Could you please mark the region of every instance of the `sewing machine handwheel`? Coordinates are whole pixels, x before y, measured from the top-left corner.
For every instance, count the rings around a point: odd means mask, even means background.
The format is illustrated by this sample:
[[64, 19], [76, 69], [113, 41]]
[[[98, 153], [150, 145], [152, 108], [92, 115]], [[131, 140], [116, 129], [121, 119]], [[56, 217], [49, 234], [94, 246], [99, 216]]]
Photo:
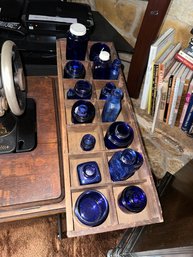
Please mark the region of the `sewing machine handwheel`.
[[1, 54], [1, 74], [2, 82], [6, 99], [7, 99], [8, 104], [13, 114], [18, 115], [16, 116], [22, 115], [25, 109], [26, 101], [26, 89], [25, 76], [24, 76], [22, 64], [20, 56], [16, 46], [14, 42], [7, 40], [9, 41], [5, 41], [2, 47]]

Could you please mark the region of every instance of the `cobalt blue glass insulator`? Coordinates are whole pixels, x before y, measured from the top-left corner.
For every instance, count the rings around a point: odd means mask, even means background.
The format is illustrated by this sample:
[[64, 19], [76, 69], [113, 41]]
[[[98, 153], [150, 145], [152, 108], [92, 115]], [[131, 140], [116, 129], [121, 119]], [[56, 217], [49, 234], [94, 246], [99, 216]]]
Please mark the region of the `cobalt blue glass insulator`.
[[118, 122], [113, 122], [109, 127], [106, 133], [104, 138], [105, 146], [109, 149], [125, 148], [129, 146], [132, 142], [134, 138], [134, 132], [132, 128], [128, 123], [121, 121], [116, 121]]
[[85, 69], [84, 65], [79, 61], [75, 60], [71, 61], [68, 61], [65, 66], [64, 69], [64, 78], [82, 79], [86, 78], [85, 77], [86, 72]]
[[128, 212], [138, 213], [140, 212], [146, 207], [147, 203], [147, 198], [145, 193], [140, 187], [136, 186], [128, 186], [123, 190], [118, 199], [118, 204], [120, 208], [123, 212], [130, 213]]
[[95, 108], [93, 104], [91, 102], [82, 100], [77, 100], [72, 107], [71, 114], [72, 123], [91, 123], [93, 120], [95, 116]]
[[77, 166], [77, 170], [80, 184], [81, 185], [93, 184], [98, 183], [101, 181], [101, 176], [98, 164], [94, 161], [92, 161], [88, 162], [82, 163]]
[[100, 192], [96, 190], [86, 190], [80, 195], [76, 201], [74, 211], [75, 214], [78, 219], [82, 224], [93, 227], [102, 224], [106, 219], [108, 215], [109, 211], [109, 204], [105, 196]]

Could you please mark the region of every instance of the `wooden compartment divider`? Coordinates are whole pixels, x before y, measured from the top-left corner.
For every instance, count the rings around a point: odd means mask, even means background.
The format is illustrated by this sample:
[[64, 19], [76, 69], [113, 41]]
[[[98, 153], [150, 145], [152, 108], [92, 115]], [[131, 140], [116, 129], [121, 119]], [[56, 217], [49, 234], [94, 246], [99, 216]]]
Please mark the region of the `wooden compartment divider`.
[[[162, 212], [150, 168], [141, 138], [137, 123], [126, 87], [124, 78], [122, 72], [119, 76], [118, 80], [114, 80], [115, 85], [124, 91], [124, 97], [122, 101], [122, 109], [116, 121], [124, 121], [130, 124], [134, 131], [134, 139], [132, 143], [129, 147], [142, 153], [144, 158], [144, 162], [140, 169], [131, 177], [125, 181], [117, 182], [112, 182], [108, 168], [108, 161], [117, 150], [108, 150], [105, 146], [104, 141], [104, 137], [110, 123], [103, 123], [101, 119], [101, 115], [104, 104], [104, 100], [99, 100], [99, 95], [102, 88], [109, 80], [95, 80], [92, 76], [92, 62], [88, 59], [90, 48], [94, 42], [89, 41], [87, 52], [85, 60], [81, 62], [85, 65], [86, 71], [85, 79], [91, 81], [93, 92], [90, 101], [94, 104], [96, 112], [93, 122], [88, 124], [73, 124], [71, 120], [71, 111], [72, 105], [78, 100], [71, 100], [67, 99], [66, 95], [68, 88], [73, 88], [77, 80], [73, 79], [67, 79], [63, 78], [63, 73], [64, 67], [68, 60], [66, 60], [66, 39], [59, 39], [57, 42], [57, 57], [58, 79], [58, 93], [59, 115], [62, 146], [62, 155], [64, 166], [65, 188], [66, 209], [67, 223], [67, 236], [70, 237], [85, 235], [110, 231], [161, 222], [163, 221]], [[106, 196], [109, 204], [109, 213], [107, 218], [101, 225], [94, 227], [90, 227], [80, 223], [74, 213], [74, 208], [76, 200], [81, 193], [89, 189], [94, 189], [100, 191]], [[119, 195], [127, 185], [139, 185], [145, 192], [147, 196], [147, 206], [142, 212], [134, 214], [132, 213], [124, 213], [119, 207], [117, 201]], [[99, 166], [102, 179], [99, 183], [87, 185], [80, 185], [76, 168], [78, 164], [88, 161], [96, 161]], [[83, 135], [88, 133], [94, 134], [96, 140], [96, 144], [94, 149], [88, 152], [83, 151], [80, 146], [80, 142]], [[105, 42], [111, 48], [111, 59], [117, 58], [117, 54], [112, 42]]]

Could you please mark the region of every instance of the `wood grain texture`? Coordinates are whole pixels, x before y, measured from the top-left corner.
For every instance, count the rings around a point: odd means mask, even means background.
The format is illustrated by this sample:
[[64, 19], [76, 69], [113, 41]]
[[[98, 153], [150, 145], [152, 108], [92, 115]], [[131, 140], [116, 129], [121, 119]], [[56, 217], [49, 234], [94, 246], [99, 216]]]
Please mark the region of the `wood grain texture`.
[[[60, 161], [58, 147], [56, 108], [54, 101], [54, 86], [52, 78], [38, 77], [30, 77], [27, 82], [28, 86], [28, 96], [34, 99], [36, 103], [37, 115], [37, 145], [35, 149], [29, 152], [23, 153], [15, 153], [0, 155], [0, 161], [1, 165], [0, 174], [0, 210], [4, 210], [4, 214], [0, 216], [3, 220], [7, 217], [11, 218], [13, 210], [13, 216], [18, 216], [21, 209], [25, 208], [29, 209], [33, 207], [33, 211], [40, 206], [44, 206], [43, 211], [49, 210], [52, 204], [58, 203], [62, 201], [64, 197], [63, 176], [60, 167]], [[30, 218], [30, 211], [26, 213]], [[45, 208], [49, 203], [49, 207]], [[25, 215], [25, 211], [21, 213]]]

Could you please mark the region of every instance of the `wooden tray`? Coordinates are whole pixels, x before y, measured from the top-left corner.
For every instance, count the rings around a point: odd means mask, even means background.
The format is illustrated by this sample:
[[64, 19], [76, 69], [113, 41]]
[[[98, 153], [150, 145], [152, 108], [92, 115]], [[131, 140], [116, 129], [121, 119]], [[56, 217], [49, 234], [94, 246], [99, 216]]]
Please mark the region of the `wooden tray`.
[[[64, 38], [57, 41], [57, 60], [58, 72], [60, 124], [61, 126], [62, 148], [62, 152], [64, 167], [66, 202], [67, 228], [67, 233], [68, 237], [92, 234], [144, 225], [154, 223], [158, 223], [163, 221], [160, 205], [150, 169], [141, 139], [137, 124], [126, 88], [122, 72], [119, 79], [113, 82], [124, 91], [124, 97], [122, 101], [122, 110], [116, 121], [126, 121], [132, 126], [135, 134], [133, 144], [129, 147], [142, 153], [144, 158], [144, 162], [141, 168], [130, 178], [122, 182], [112, 182], [109, 174], [108, 165], [108, 161], [116, 150], [108, 150], [104, 144], [104, 136], [110, 123], [102, 123], [101, 118], [102, 109], [104, 105], [104, 101], [99, 99], [100, 90], [107, 82], [107, 80], [93, 80], [91, 71], [92, 63], [88, 58], [90, 46], [96, 42], [89, 42], [87, 54], [85, 61], [82, 61], [86, 69], [86, 75], [85, 79], [89, 80], [92, 84], [93, 88], [93, 93], [90, 101], [94, 104], [96, 111], [95, 118], [91, 124], [73, 124], [71, 121], [71, 109], [76, 100], [67, 100], [66, 93], [69, 88], [73, 88], [77, 80], [73, 79], [63, 79], [63, 70], [67, 61], [65, 58], [66, 42]], [[87, 189], [95, 189], [103, 193], [106, 197], [109, 203], [109, 213], [107, 218], [104, 223], [96, 227], [91, 227], [81, 224], [75, 216], [74, 211], [75, 202], [79, 195]], [[145, 192], [147, 196], [147, 206], [141, 213], [135, 214], [126, 214], [119, 209], [117, 202], [118, 196], [124, 188], [129, 185], [139, 185]], [[99, 165], [102, 178], [101, 182], [96, 184], [80, 186], [76, 169], [77, 165], [87, 161], [96, 161]], [[80, 140], [85, 133], [90, 133], [94, 135], [96, 139], [96, 145], [94, 149], [89, 152], [84, 152], [80, 146]], [[113, 44], [109, 42], [108, 44], [111, 50], [112, 59], [118, 57]]]

